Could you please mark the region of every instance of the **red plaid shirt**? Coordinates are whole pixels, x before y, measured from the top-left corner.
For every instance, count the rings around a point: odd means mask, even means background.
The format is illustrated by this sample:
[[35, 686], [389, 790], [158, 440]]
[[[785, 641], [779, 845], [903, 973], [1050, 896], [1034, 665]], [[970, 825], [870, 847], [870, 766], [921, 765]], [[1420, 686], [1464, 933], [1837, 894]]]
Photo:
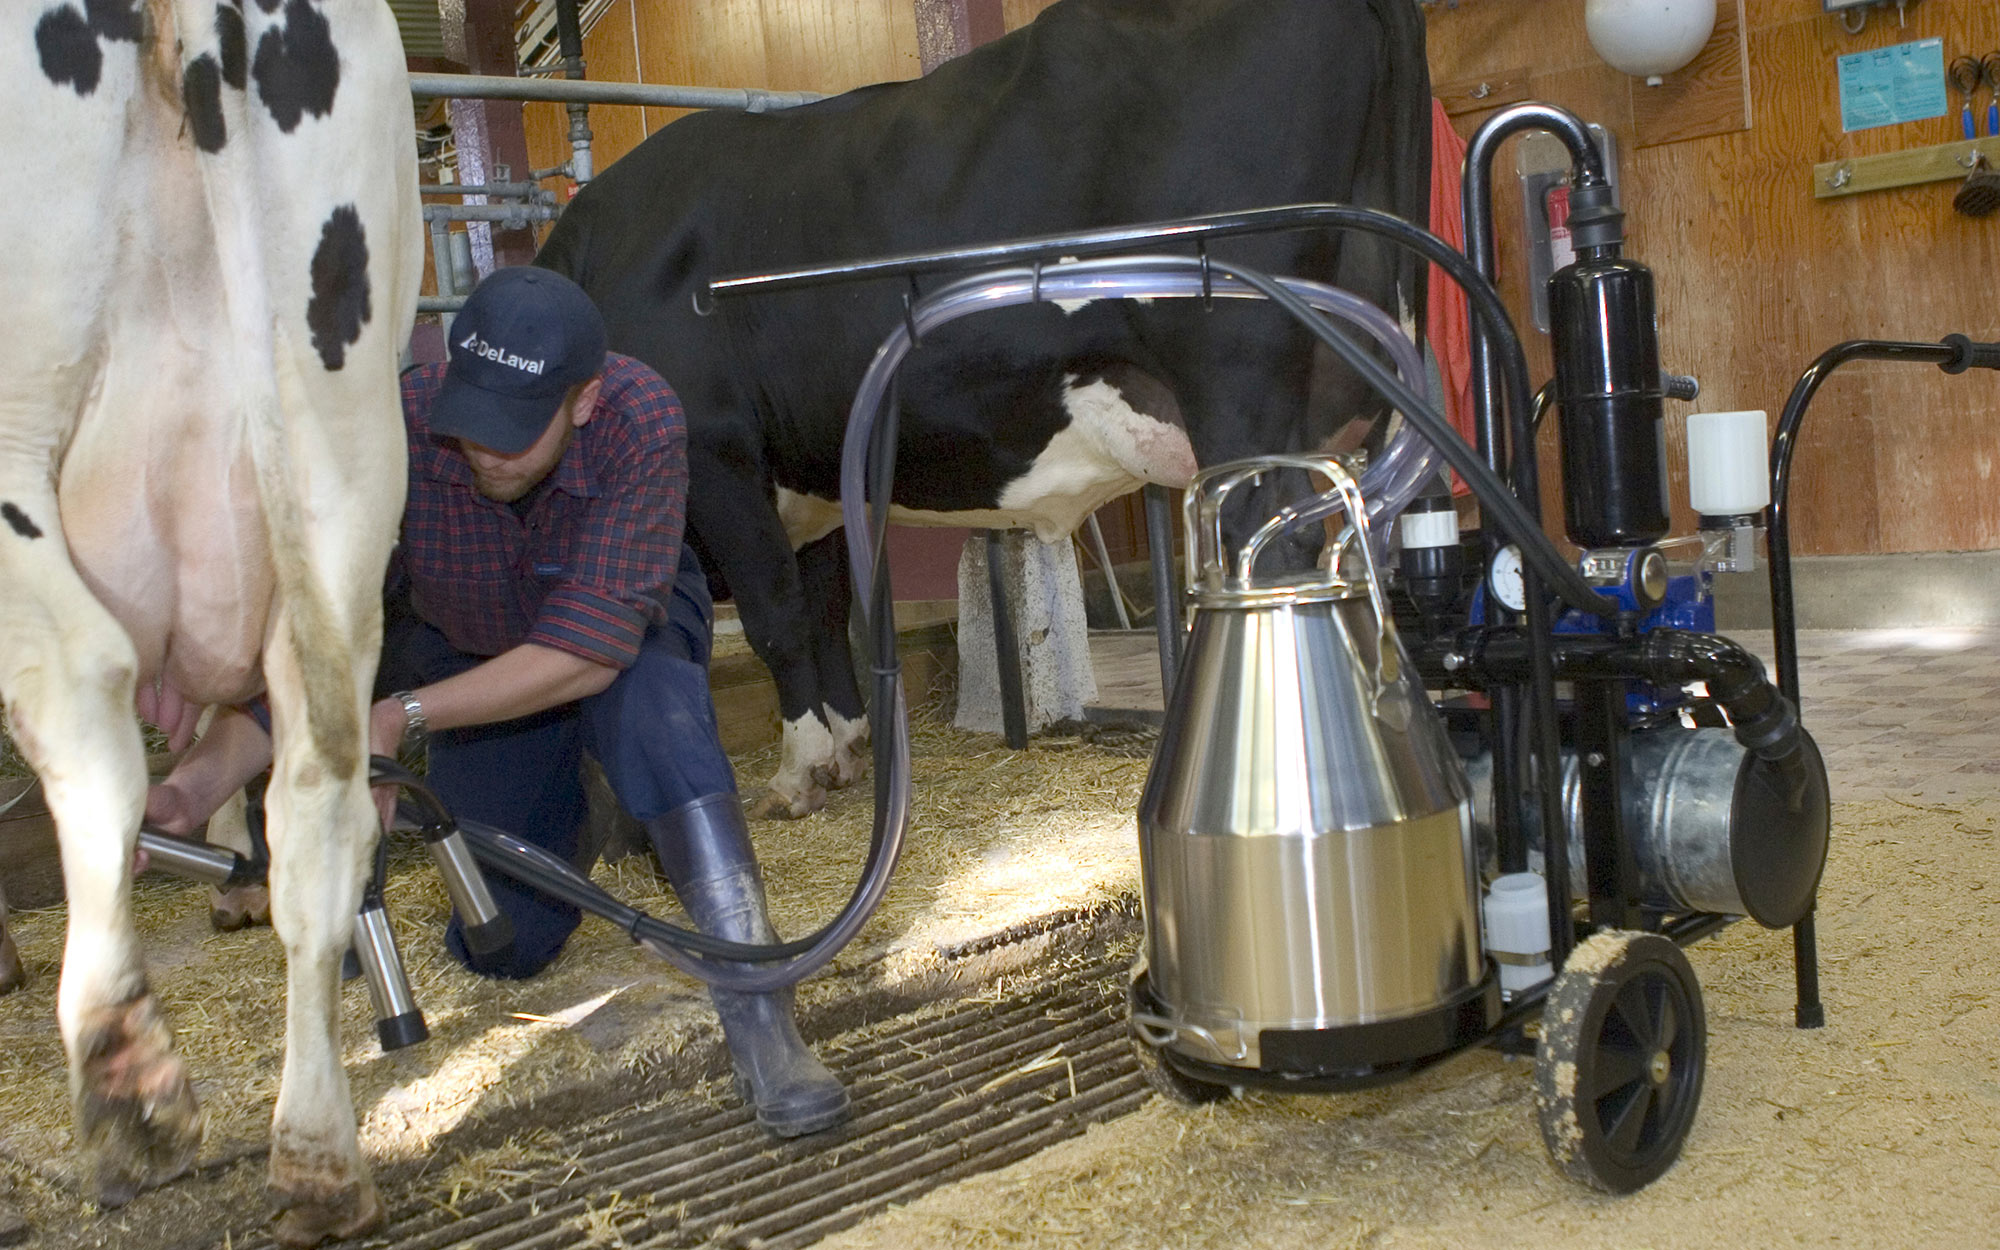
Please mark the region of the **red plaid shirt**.
[[402, 394], [409, 439], [409, 492], [397, 562], [408, 577], [414, 610], [463, 652], [490, 657], [530, 641], [623, 669], [634, 661], [648, 626], [663, 623], [681, 552], [687, 479], [685, 420], [677, 398], [660, 376], [640, 361], [614, 353], [608, 356], [597, 407], [524, 512], [480, 495], [456, 440], [430, 434], [426, 419], [443, 379], [444, 365], [424, 365], [403, 375]]

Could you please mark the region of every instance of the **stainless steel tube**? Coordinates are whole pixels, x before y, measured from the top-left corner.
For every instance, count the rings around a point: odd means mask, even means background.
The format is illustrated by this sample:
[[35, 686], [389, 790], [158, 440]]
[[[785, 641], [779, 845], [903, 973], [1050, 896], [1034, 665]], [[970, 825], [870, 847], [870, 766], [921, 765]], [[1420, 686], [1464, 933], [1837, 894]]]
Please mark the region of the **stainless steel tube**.
[[385, 1051], [398, 1049], [427, 1039], [427, 1026], [411, 995], [404, 967], [386, 912], [378, 900], [371, 900], [358, 912], [354, 932], [353, 946], [369, 987], [377, 1019], [377, 1034]]
[[230, 849], [142, 830], [138, 836], [138, 848], [146, 853], [153, 868], [220, 887], [243, 883], [250, 878], [246, 860]]
[[449, 896], [460, 917], [466, 943], [475, 952], [489, 954], [504, 950], [513, 943], [512, 921], [497, 907], [486, 881], [462, 833], [453, 827], [440, 836], [427, 839], [427, 847], [442, 877]]
[[720, 88], [576, 80], [553, 80], [500, 76], [412, 73], [409, 78], [412, 95], [421, 98], [464, 98], [689, 108], [731, 108], [756, 113], [795, 107], [825, 98], [821, 93], [772, 91], [758, 88]]

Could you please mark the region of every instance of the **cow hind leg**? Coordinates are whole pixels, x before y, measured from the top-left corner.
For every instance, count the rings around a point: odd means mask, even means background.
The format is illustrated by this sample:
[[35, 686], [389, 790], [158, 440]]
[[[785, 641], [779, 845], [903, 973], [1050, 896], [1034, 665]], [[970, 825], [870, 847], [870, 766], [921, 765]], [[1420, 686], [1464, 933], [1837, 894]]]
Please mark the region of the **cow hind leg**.
[[748, 643], [770, 671], [776, 688], [783, 727], [783, 747], [779, 766], [765, 793], [752, 801], [749, 814], [756, 819], [804, 817], [825, 807], [826, 787], [813, 773], [833, 758], [832, 736], [823, 718], [811, 637], [814, 616], [808, 612], [799, 565], [773, 502], [750, 453], [714, 454], [690, 445], [690, 478], [705, 485], [689, 497], [689, 526], [701, 539], [700, 553], [705, 566], [719, 573], [735, 599]]
[[811, 643], [821, 702], [820, 713], [830, 739], [828, 757], [812, 766], [812, 779], [827, 789], [847, 788], [867, 774], [869, 727], [862, 697], [856, 683], [853, 653], [849, 643], [852, 591], [843, 530], [837, 530], [798, 551], [798, 560], [806, 605], [815, 618]]
[[77, 1140], [101, 1205], [119, 1206], [142, 1189], [183, 1173], [192, 1164], [201, 1134], [201, 1116], [164, 1018], [147, 987], [130, 906], [130, 870], [145, 793], [145, 760], [133, 710], [136, 657], [128, 637], [86, 589], [71, 563], [45, 466], [0, 466], [0, 586], [0, 689], [16, 744], [41, 778], [58, 833], [68, 904], [67, 943], [58, 996], [58, 1018], [69, 1061]]
[[378, 822], [368, 792], [362, 731], [368, 674], [342, 659], [354, 652], [356, 634], [335, 628], [322, 606], [287, 604], [274, 624], [265, 659], [277, 749], [266, 800], [273, 926], [284, 946], [287, 962], [285, 1058], [275, 1116], [268, 1184], [282, 1214], [273, 1233], [286, 1246], [310, 1246], [328, 1238], [349, 1238], [374, 1228], [383, 1217], [379, 1195], [360, 1158], [350, 1093], [339, 1044], [339, 966], [351, 934]]

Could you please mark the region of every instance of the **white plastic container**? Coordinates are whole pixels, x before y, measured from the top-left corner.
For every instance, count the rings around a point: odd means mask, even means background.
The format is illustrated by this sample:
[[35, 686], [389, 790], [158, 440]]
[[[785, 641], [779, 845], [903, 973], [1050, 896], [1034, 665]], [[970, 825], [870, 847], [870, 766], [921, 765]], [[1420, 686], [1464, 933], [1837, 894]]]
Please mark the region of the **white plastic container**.
[[1539, 873], [1523, 872], [1499, 876], [1490, 886], [1482, 904], [1487, 951], [1494, 955], [1498, 964], [1502, 994], [1509, 998], [1549, 979], [1554, 974], [1550, 961], [1550, 921], [1546, 881]]
[[1770, 503], [1769, 448], [1766, 411], [1745, 411], [1697, 413], [1688, 417], [1688, 472], [1690, 503], [1699, 516], [1728, 517], [1762, 512]]

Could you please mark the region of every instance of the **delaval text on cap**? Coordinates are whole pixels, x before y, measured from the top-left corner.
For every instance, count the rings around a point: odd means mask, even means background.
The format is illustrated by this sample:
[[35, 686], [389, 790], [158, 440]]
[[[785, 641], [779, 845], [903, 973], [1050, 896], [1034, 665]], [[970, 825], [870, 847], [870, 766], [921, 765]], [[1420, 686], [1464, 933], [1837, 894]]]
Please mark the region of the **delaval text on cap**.
[[453, 324], [446, 375], [430, 415], [430, 429], [437, 435], [468, 440], [503, 454], [517, 454], [532, 445], [554, 418], [566, 391], [600, 372], [606, 353], [606, 332], [600, 315], [585, 293], [567, 278], [547, 270], [526, 266], [496, 270], [475, 288]]

